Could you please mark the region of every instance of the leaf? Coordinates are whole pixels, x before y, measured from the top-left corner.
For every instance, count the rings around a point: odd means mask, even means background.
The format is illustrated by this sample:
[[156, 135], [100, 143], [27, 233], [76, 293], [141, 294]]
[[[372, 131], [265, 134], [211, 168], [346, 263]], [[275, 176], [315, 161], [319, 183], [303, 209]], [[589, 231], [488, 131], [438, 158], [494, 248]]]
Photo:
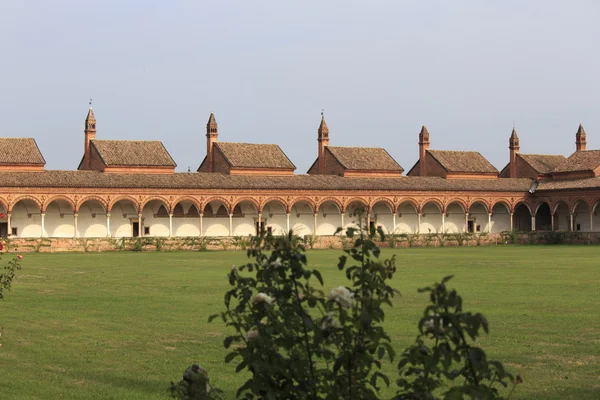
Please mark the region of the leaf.
[[323, 279], [321, 273], [317, 270], [316, 269], [312, 271], [312, 273], [317, 279], [320, 283], [322, 287], [324, 284]]
[[230, 362], [238, 356], [241, 355], [237, 352], [232, 352], [228, 354], [227, 354], [225, 358], [225, 363], [229, 363]]
[[210, 315], [208, 319], [208, 323], [212, 322], [214, 319], [220, 316], [220, 314], [214, 314]]
[[229, 336], [224, 339], [224, 346], [226, 349], [230, 347], [231, 344], [235, 338], [234, 336]]

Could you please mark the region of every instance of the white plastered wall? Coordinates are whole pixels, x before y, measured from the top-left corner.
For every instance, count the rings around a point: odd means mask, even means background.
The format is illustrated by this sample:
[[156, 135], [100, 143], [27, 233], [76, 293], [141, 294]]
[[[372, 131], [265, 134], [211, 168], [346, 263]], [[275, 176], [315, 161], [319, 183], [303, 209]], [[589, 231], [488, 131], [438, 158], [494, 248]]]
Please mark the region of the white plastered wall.
[[[332, 202], [325, 202], [319, 208], [317, 220], [317, 235], [334, 235], [338, 227], [341, 227], [341, 214], [336, 204]], [[344, 222], [346, 227], [354, 223], [348, 212], [345, 214], [345, 220]]]
[[300, 201], [292, 206], [291, 210], [290, 221], [290, 226], [295, 235], [304, 236], [313, 234], [313, 230], [314, 222], [313, 218], [314, 212], [312, 208], [308, 203], [304, 201]]
[[110, 223], [111, 237], [132, 237], [132, 221], [138, 221], [138, 215], [136, 209], [132, 203], [128, 201], [119, 201], [111, 208]]
[[200, 232], [200, 217], [195, 215], [191, 216], [187, 216], [191, 209], [195, 208], [192, 202], [186, 201], [180, 202], [185, 216], [173, 216], [173, 236], [182, 237], [195, 237], [199, 236]]
[[457, 203], [451, 203], [446, 210], [445, 227], [446, 233], [456, 233], [465, 231], [465, 213], [461, 205]]
[[[488, 228], [489, 218], [488, 212], [486, 208], [483, 204], [477, 202], [471, 205], [469, 212], [469, 221], [473, 221], [473, 232], [478, 233], [483, 233], [488, 232]], [[479, 226], [479, 230], [477, 230], [477, 226]]]
[[387, 203], [379, 202], [374, 205], [371, 212], [371, 221], [375, 222], [377, 227], [381, 227], [384, 233], [388, 234], [393, 231], [393, 215], [391, 210]]
[[[436, 203], [428, 203], [423, 206], [422, 210], [421, 221], [421, 227], [420, 234], [433, 234], [442, 232], [442, 215], [440, 210]], [[448, 229], [447, 219], [446, 221], [446, 229]]]
[[74, 237], [74, 213], [70, 205], [64, 201], [60, 200], [51, 202], [46, 209], [44, 221], [45, 237], [68, 238]]
[[80, 206], [78, 214], [78, 237], [107, 237], [106, 212], [103, 206], [99, 202], [90, 200]]
[[418, 226], [418, 222], [417, 211], [411, 203], [402, 203], [398, 208], [398, 213], [396, 219], [396, 234], [413, 234], [417, 232]]
[[41, 235], [41, 214], [39, 209], [35, 203], [29, 200], [22, 200], [13, 206], [11, 217], [11, 228], [17, 228], [17, 236], [27, 238], [39, 238]]
[[509, 209], [505, 205], [501, 203], [497, 203], [492, 210], [492, 232], [497, 233], [505, 231], [510, 231], [510, 214]]
[[[270, 228], [274, 236], [275, 235], [283, 235], [287, 233], [287, 217], [285, 208], [277, 201], [271, 201], [264, 206], [262, 212], [262, 216], [265, 221], [265, 228]], [[291, 226], [291, 220], [290, 223]]]
[[563, 202], [559, 202], [555, 212], [555, 227], [554, 225], [555, 230], [564, 231], [568, 231], [570, 228], [570, 213], [567, 204]]
[[579, 226], [579, 231], [583, 232], [590, 232], [590, 216], [589, 207], [584, 202], [579, 202], [575, 208], [574, 217], [574, 222], [573, 226], [575, 231], [578, 231], [578, 224]]

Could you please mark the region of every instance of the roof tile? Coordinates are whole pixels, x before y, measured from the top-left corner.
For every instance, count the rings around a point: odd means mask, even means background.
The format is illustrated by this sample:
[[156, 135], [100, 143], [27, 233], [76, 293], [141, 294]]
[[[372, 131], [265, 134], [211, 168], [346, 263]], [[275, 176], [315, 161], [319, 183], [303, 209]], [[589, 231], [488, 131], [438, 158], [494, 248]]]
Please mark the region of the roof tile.
[[243, 143], [221, 142], [215, 142], [215, 144], [230, 164], [232, 168], [254, 168], [277, 169], [296, 169], [295, 165], [288, 158], [278, 145], [274, 144], [255, 144]]
[[448, 172], [463, 173], [498, 173], [498, 170], [484, 157], [479, 152], [471, 151], [458, 151], [436, 150], [428, 150], [428, 153], [432, 155]]
[[340, 163], [345, 169], [361, 171], [391, 171], [404, 172], [403, 168], [397, 163], [385, 149], [381, 148], [347, 147], [333, 146], [326, 146], [331, 153]]
[[97, 150], [106, 166], [137, 166], [166, 167], [175, 167], [176, 164], [164, 146], [161, 141], [140, 141], [118, 140], [91, 140], [92, 144]]
[[24, 165], [39, 164], [44, 165], [45, 161], [34, 139], [30, 138], [0, 138], [0, 165]]

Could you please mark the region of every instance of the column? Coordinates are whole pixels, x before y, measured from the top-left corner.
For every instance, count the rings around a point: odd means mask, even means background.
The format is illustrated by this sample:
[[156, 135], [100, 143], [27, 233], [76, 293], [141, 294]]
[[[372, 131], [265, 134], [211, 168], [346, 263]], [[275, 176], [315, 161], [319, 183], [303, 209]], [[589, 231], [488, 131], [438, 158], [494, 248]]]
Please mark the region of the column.
[[417, 216], [417, 234], [420, 234], [421, 228], [421, 213], [418, 213]]
[[574, 214], [572, 213], [570, 213], [570, 231], [574, 231]]
[[289, 235], [290, 229], [290, 215], [288, 212], [286, 215], [286, 222], [287, 232]]
[[442, 212], [442, 233], [445, 233], [445, 212]]
[[262, 234], [263, 233], [262, 224], [262, 213], [258, 213], [258, 234]]
[[317, 232], [317, 219], [318, 213], [314, 213], [314, 221], [313, 236], [316, 236]]
[[531, 226], [532, 224], [531, 230], [533, 231], [537, 230], [535, 228], [535, 215], [532, 215], [531, 220]]
[[77, 238], [78, 236], [78, 214], [74, 214], [74, 238]]
[[344, 228], [344, 221], [345, 213], [342, 213], [340, 214], [341, 218], [341, 227], [343, 231]]
[[144, 235], [144, 229], [142, 223], [142, 213], [139, 213], [138, 216], [138, 221], [139, 237], [143, 237]]
[[41, 213], [41, 236], [39, 237], [44, 237], [45, 225], [45, 213]]
[[488, 213], [488, 233], [491, 233], [492, 231], [492, 227], [491, 223], [492, 213]]
[[169, 215], [169, 237], [172, 237], [173, 235], [173, 228], [172, 219], [173, 215], [171, 212]]
[[393, 217], [393, 226], [392, 224], [393, 229], [392, 234], [395, 234], [396, 232], [396, 215], [394, 212]]
[[367, 211], [366, 227], [366, 231], [369, 232], [370, 232], [370, 221], [371, 223], [370, 213], [371, 212]]
[[551, 230], [554, 231], [555, 231], [555, 215], [553, 214], [551, 214]]
[[107, 237], [111, 237], [110, 224], [110, 212], [106, 214], [106, 223], [107, 233]]
[[[593, 232], [593, 212], [590, 211], [589, 216], [590, 221], [589, 219], [590, 232]], [[10, 215], [9, 213], [9, 218], [8, 220], [10, 221]], [[10, 223], [9, 224], [9, 230], [10, 228]]]
[[199, 237], [202, 237], [203, 235], [203, 213], [200, 213], [199, 216]]
[[11, 219], [11, 213], [7, 213], [7, 234], [9, 237], [12, 236]]
[[229, 216], [229, 236], [233, 236], [233, 214], [230, 213]]
[[464, 232], [467, 233], [468, 233], [468, 221], [469, 213], [467, 212], [465, 212], [465, 225]]
[[510, 230], [512, 233], [513, 229], [513, 219], [514, 213], [511, 212], [510, 215]]

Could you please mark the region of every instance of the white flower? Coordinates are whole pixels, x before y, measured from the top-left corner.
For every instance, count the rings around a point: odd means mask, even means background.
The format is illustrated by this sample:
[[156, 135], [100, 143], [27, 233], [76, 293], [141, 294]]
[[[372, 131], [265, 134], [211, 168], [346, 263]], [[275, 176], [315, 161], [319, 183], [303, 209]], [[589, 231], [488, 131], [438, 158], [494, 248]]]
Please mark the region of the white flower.
[[321, 323], [321, 329], [324, 330], [328, 329], [339, 328], [340, 324], [338, 320], [334, 317], [332, 312], [329, 312], [323, 319]]
[[246, 337], [248, 341], [250, 341], [254, 340], [258, 337], [259, 333], [257, 330], [252, 330], [247, 332], [247, 336]]
[[335, 301], [343, 307], [348, 308], [352, 307], [354, 295], [350, 290], [343, 286], [339, 286], [339, 287], [332, 289], [329, 296], [329, 299]]
[[274, 300], [273, 298], [264, 293], [258, 293], [252, 298], [252, 302], [255, 304], [263, 303], [272, 304], [272, 303]]
[[237, 271], [237, 269], [235, 265], [232, 265], [231, 269], [231, 273], [234, 273], [234, 275]]
[[276, 260], [271, 263], [271, 266], [275, 268], [279, 268], [283, 265], [281, 257], [278, 257]]
[[[439, 319], [439, 326], [437, 330], [435, 327], [435, 320], [432, 318], [427, 319], [429, 320], [424, 321], [423, 326], [424, 331], [426, 332], [437, 333], [437, 334], [444, 333], [445, 329], [444, 326], [443, 319]], [[439, 317], [439, 313], [434, 316]]]

